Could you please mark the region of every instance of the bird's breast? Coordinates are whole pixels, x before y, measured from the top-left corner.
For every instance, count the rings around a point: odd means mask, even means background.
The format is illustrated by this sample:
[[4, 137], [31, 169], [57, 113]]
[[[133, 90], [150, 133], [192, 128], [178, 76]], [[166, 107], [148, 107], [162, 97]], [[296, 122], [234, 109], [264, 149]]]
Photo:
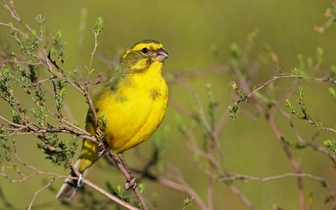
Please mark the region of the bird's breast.
[[165, 114], [168, 102], [168, 89], [166, 83], [162, 77], [161, 74], [152, 76], [147, 74], [137, 74], [122, 83], [119, 83], [117, 88], [112, 89], [105, 93], [106, 96], [99, 106], [99, 116], [105, 115], [107, 120], [106, 131], [106, 139], [109, 143], [112, 151], [116, 153], [120, 153], [148, 139], [150, 136], [157, 128], [161, 122]]

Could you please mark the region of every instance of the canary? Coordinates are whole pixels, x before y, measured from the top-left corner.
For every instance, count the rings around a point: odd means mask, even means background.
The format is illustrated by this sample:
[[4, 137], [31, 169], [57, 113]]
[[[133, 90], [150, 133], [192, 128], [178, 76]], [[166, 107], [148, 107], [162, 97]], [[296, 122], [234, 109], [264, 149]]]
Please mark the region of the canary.
[[[168, 101], [168, 87], [162, 76], [163, 61], [168, 58], [168, 53], [164, 50], [163, 46], [160, 42], [152, 40], [145, 40], [137, 43], [124, 52], [120, 59], [119, 65], [112, 77], [109, 80], [98, 92], [92, 100], [96, 115], [98, 119], [104, 119], [104, 140], [108, 145], [112, 153], [119, 154], [143, 142], [149, 138], [161, 123], [166, 112]], [[78, 159], [73, 167], [82, 175], [85, 176], [86, 172], [99, 157], [100, 150], [98, 144], [90, 140], [84, 139], [82, 149]], [[56, 198], [60, 199], [64, 198], [73, 199], [77, 190], [77, 180], [73, 179], [77, 175], [72, 171], [57, 194]], [[86, 119], [86, 131], [93, 135], [96, 135], [97, 129], [96, 121], [93, 111], [89, 108]]]

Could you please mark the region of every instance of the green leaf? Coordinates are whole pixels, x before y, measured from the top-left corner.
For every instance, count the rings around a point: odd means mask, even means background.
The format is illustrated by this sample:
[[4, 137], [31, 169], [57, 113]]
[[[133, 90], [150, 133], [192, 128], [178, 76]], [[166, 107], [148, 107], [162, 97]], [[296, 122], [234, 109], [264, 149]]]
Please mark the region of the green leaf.
[[104, 29], [104, 21], [102, 17], [98, 17], [96, 20], [95, 24], [94, 25], [94, 30], [97, 35], [99, 35]]
[[334, 155], [336, 155], [336, 140], [334, 139], [330, 139], [323, 141], [323, 143], [330, 152]]
[[228, 107], [229, 111], [229, 118], [233, 120], [235, 119], [238, 112], [239, 111], [239, 107], [237, 102], [236, 101], [233, 105]]

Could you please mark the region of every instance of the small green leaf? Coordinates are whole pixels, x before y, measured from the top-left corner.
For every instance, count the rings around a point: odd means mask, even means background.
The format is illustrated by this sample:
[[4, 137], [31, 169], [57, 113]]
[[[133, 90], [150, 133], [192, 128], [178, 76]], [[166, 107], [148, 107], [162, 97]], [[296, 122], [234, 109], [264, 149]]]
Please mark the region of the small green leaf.
[[239, 107], [237, 102], [236, 101], [233, 105], [228, 107], [229, 111], [229, 119], [235, 120], [233, 119], [235, 119], [238, 112], [239, 111]]
[[104, 21], [102, 17], [98, 17], [96, 20], [95, 24], [94, 25], [94, 30], [97, 35], [99, 35], [104, 29]]
[[330, 152], [334, 155], [336, 155], [336, 140], [334, 139], [330, 139], [323, 141], [323, 143]]

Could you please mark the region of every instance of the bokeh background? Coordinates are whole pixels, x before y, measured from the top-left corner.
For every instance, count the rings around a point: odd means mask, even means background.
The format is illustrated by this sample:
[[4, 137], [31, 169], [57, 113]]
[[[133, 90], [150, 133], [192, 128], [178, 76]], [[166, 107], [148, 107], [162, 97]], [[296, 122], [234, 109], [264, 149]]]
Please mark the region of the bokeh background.
[[[173, 1], [115, 1], [61, 0], [55, 1], [21, 0], [15, 2], [18, 13], [25, 22], [35, 27], [35, 17], [40, 14], [46, 17], [49, 30], [53, 31], [62, 30], [66, 44], [66, 58], [65, 67], [69, 69], [75, 68], [79, 57], [87, 66], [94, 43], [91, 31], [96, 17], [102, 16], [105, 21], [105, 29], [99, 37], [99, 43], [97, 54], [102, 54], [111, 59], [119, 53], [136, 42], [148, 38], [159, 40], [171, 56], [166, 62], [164, 71], [168, 73], [174, 71], [191, 71], [195, 69], [204, 69], [223, 64], [227, 64], [230, 58], [230, 47], [234, 42], [243, 47], [247, 41], [247, 35], [257, 28], [261, 31], [255, 42], [254, 51], [260, 51], [266, 43], [278, 54], [279, 66], [286, 72], [297, 66], [296, 56], [299, 52], [306, 57], [316, 57], [316, 47], [322, 47], [325, 53], [323, 68], [327, 69], [336, 61], [336, 49], [335, 44], [336, 26], [333, 26], [322, 35], [315, 32], [312, 26], [323, 24], [325, 20], [323, 14], [330, 5], [332, 0], [260, 0], [256, 1], [218, 0], [209, 1], [199, 0]], [[230, 121], [221, 136], [221, 143], [226, 156], [227, 166], [231, 172], [263, 177], [285, 173], [293, 171], [274, 135], [263, 118], [253, 121], [244, 116], [240, 116], [234, 121]], [[178, 112], [170, 105], [166, 118], [153, 138], [158, 138], [163, 129], [169, 127], [170, 131], [164, 155], [164, 161], [178, 166], [190, 184], [205, 201], [207, 194], [206, 190], [207, 178], [190, 160], [191, 153], [185, 145], [186, 139], [177, 131], [175, 119]], [[286, 178], [279, 180], [264, 182], [251, 182], [242, 186], [242, 190], [259, 209], [271, 209], [269, 197], [283, 209], [299, 209], [296, 178]], [[305, 86], [306, 103], [312, 116], [334, 128], [335, 122], [334, 106], [326, 90], [331, 85], [319, 85], [311, 83]], [[326, 178], [335, 189], [336, 185], [336, 172], [328, 158], [310, 149], [294, 151], [295, 158], [302, 164], [303, 172], [310, 173]], [[199, 78], [194, 78], [187, 81], [205, 99], [206, 92], [205, 85], [211, 82], [216, 99], [220, 101], [220, 110], [224, 110], [230, 105], [231, 93], [229, 82], [233, 79], [227, 74], [215, 74]], [[43, 186], [39, 177], [22, 183], [12, 184], [0, 176], [0, 187], [6, 199], [20, 209], [26, 209], [34, 193]], [[24, 160], [40, 169], [66, 174], [69, 172], [53, 166], [36, 147], [37, 140], [27, 136], [17, 139], [18, 150]], [[183, 201], [186, 195], [149, 181], [143, 181], [146, 187], [146, 194], [149, 200], [153, 193], [157, 194], [158, 209], [183, 209]], [[225, 184], [216, 183], [215, 209], [248, 209]], [[106, 180], [121, 186], [125, 181], [118, 171], [107, 168], [102, 161], [90, 171], [88, 178], [104, 188]], [[88, 107], [83, 97], [70, 90], [66, 100], [72, 114], [82, 127]], [[151, 151], [154, 142], [150, 140], [125, 154], [126, 161], [133, 167], [141, 165]], [[38, 195], [34, 209], [63, 209], [59, 201], [55, 200], [55, 193], [47, 190]], [[181, 87], [172, 87], [169, 96], [189, 110], [195, 109], [195, 102], [191, 94]], [[304, 178], [305, 193], [314, 192], [315, 210], [323, 201], [328, 193], [318, 182]], [[78, 51], [80, 15], [83, 8], [87, 8], [84, 48], [82, 56]], [[257, 82], [267, 81], [273, 73], [274, 65], [268, 64], [261, 67]], [[298, 129], [304, 137], [310, 138], [314, 132], [314, 128], [304, 122], [296, 121]], [[295, 140], [286, 120], [280, 118], [278, 122], [285, 135]], [[93, 65], [95, 70], [108, 74], [106, 65], [95, 57]], [[0, 21], [5, 22], [13, 21], [7, 11], [0, 8]], [[0, 26], [0, 35], [10, 41], [8, 29]], [[0, 103], [0, 115], [8, 115], [9, 108]], [[319, 141], [336, 136], [332, 133], [322, 132]], [[0, 201], [0, 209], [6, 209], [3, 196]], [[62, 181], [58, 180], [52, 185], [58, 189]], [[182, 117], [186, 125], [190, 125], [190, 120]], [[199, 209], [195, 204], [186, 209]], [[244, 108], [254, 110], [244, 104]], [[330, 205], [324, 209], [331, 209]]]

